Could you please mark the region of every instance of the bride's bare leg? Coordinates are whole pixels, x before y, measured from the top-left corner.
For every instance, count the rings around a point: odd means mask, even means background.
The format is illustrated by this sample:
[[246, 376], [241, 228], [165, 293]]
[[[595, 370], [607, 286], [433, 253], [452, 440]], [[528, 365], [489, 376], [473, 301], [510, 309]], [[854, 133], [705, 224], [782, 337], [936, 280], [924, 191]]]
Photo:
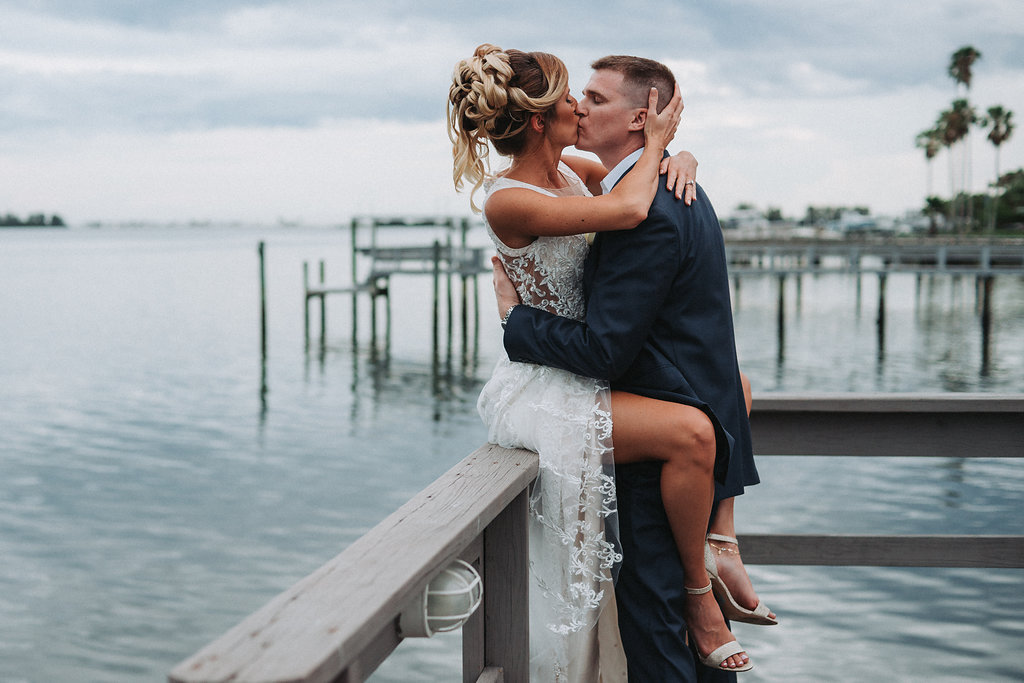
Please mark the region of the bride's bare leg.
[[[737, 545], [716, 540], [711, 543], [719, 574], [740, 606], [753, 610], [759, 604], [759, 598], [744, 567]], [[735, 498], [728, 498], [720, 501], [710, 525], [709, 533], [735, 538]], [[741, 378], [746, 406], [746, 410], [749, 417], [752, 403], [751, 387], [747, 376], [741, 372]], [[776, 618], [775, 613], [769, 613], [772, 618]]]
[[[662, 461], [661, 482], [662, 499], [683, 567], [688, 588], [700, 588], [709, 584], [704, 562], [705, 535], [713, 501], [713, 470], [716, 447], [714, 429], [708, 417], [700, 410], [690, 406], [614, 391], [611, 395], [613, 431], [614, 459], [619, 464], [656, 460]], [[734, 639], [711, 592], [698, 595], [687, 595], [685, 618], [701, 656], [706, 656], [716, 648]], [[730, 669], [742, 666], [749, 660], [744, 652], [725, 659], [721, 668]]]

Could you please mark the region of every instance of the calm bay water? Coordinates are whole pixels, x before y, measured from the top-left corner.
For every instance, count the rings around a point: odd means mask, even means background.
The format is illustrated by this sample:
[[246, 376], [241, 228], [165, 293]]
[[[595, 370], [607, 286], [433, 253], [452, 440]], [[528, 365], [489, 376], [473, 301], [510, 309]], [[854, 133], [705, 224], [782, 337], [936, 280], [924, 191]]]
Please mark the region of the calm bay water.
[[[329, 302], [327, 344], [304, 351], [301, 263], [326, 258], [329, 283], [347, 283], [348, 233], [337, 229], [214, 228], [0, 231], [0, 681], [158, 681], [172, 666], [334, 555], [485, 440], [474, 399], [500, 348], [487, 277], [480, 282], [483, 319], [477, 358], [463, 365], [456, 352], [450, 379], [437, 392], [431, 369], [429, 293], [423, 277], [394, 279], [392, 352], [386, 363], [372, 359], [364, 343], [351, 348], [349, 303], [341, 297]], [[986, 363], [973, 279], [889, 277], [883, 336], [877, 325], [878, 282], [865, 276], [859, 294], [853, 276], [826, 276], [786, 282], [783, 335], [779, 335], [776, 280], [745, 278], [734, 296], [740, 360], [756, 391], [1024, 392], [1024, 281], [999, 277]], [[784, 624], [772, 630], [737, 624], [737, 633], [758, 664], [748, 681], [1021, 680], [1024, 672], [1017, 650], [1024, 639], [1024, 571], [752, 567], [755, 583]], [[1024, 474], [1020, 460], [963, 460], [937, 453], [935, 459], [760, 458], [762, 480], [737, 506], [742, 532], [1021, 533]], [[406, 642], [373, 679], [378, 682], [458, 680], [458, 636]], [[260, 362], [256, 244], [266, 240], [270, 354]]]

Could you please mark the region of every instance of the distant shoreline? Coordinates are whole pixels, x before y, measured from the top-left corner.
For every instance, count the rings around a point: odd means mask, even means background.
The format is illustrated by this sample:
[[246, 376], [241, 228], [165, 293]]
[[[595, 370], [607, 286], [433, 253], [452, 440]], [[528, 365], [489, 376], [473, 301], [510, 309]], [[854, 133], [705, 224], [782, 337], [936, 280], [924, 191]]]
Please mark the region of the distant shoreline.
[[17, 215], [8, 212], [6, 215], [0, 215], [0, 227], [8, 228], [67, 227], [66, 223], [60, 215], [54, 214], [49, 217], [42, 213], [31, 214], [24, 219]]

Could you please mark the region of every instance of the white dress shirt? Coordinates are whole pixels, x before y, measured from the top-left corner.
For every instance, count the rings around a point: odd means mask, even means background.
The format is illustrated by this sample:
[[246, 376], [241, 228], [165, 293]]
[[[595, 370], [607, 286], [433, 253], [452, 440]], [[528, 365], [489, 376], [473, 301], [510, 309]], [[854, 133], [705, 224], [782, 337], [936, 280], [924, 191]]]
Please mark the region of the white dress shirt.
[[605, 177], [600, 183], [603, 194], [607, 194], [627, 171], [630, 167], [636, 163], [644, 150], [643, 146], [626, 157], [615, 166]]

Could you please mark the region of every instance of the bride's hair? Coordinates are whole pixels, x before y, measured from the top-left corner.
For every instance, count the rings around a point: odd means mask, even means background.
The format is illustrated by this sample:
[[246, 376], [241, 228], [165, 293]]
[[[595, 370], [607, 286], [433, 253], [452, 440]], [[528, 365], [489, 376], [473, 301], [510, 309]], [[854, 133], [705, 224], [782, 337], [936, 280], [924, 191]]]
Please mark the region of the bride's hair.
[[499, 154], [509, 156], [521, 152], [525, 146], [528, 124], [533, 113], [548, 115], [568, 87], [568, 72], [562, 61], [551, 54], [502, 49], [491, 44], [483, 44], [476, 48], [473, 56], [459, 61], [455, 66], [447, 107], [448, 134], [453, 146], [453, 177], [456, 189], [461, 191], [464, 180], [472, 183], [471, 205], [477, 210], [472, 197], [488, 175], [489, 140]]

